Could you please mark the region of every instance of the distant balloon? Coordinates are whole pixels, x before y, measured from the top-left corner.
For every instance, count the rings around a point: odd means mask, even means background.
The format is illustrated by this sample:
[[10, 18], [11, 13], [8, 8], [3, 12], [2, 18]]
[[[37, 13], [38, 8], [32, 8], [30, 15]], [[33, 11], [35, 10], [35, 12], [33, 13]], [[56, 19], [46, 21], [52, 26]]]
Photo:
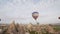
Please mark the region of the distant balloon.
[[0, 20], [1, 22], [1, 18]]
[[57, 18], [60, 19], [60, 17]]
[[38, 12], [34, 12], [33, 11], [32, 16], [35, 20], [38, 18], [39, 14]]

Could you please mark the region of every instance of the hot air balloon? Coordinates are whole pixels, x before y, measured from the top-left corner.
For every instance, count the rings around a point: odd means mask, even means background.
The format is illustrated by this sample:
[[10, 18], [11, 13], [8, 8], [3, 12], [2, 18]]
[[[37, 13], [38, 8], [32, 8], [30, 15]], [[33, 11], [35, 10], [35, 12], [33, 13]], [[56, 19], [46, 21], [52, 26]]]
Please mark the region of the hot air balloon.
[[0, 20], [1, 22], [1, 18]]
[[57, 18], [60, 19], [60, 17]]
[[39, 13], [38, 12], [34, 12], [33, 11], [32, 16], [35, 20], [38, 25], [39, 25], [39, 22], [38, 24], [37, 19], [39, 15]]
[[38, 12], [34, 12], [33, 11], [32, 16], [35, 20], [38, 18], [39, 14]]

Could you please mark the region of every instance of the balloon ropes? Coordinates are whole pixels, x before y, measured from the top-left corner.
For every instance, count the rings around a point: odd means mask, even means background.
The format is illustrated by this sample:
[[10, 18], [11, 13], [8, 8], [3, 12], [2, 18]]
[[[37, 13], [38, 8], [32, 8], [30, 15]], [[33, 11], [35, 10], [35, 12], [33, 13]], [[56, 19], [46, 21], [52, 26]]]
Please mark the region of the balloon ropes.
[[33, 11], [32, 16], [36, 21], [39, 15], [39, 13], [38, 12], [34, 12]]

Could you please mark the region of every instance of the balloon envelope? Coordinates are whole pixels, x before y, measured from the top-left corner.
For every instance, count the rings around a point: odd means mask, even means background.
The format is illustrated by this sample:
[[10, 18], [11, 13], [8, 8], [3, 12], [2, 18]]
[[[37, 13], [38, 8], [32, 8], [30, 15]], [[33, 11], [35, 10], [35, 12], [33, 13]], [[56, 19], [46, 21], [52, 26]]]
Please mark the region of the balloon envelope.
[[60, 17], [57, 18], [60, 19]]
[[38, 12], [34, 12], [33, 11], [32, 16], [35, 20], [38, 18], [39, 14]]
[[1, 18], [0, 20], [1, 22]]

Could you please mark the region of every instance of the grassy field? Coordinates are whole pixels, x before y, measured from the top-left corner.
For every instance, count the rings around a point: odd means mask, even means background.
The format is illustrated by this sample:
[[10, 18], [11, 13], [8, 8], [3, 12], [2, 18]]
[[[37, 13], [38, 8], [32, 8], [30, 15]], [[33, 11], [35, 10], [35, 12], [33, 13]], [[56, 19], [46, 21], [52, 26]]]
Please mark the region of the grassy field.
[[56, 31], [60, 31], [60, 25], [54, 25], [54, 30]]

